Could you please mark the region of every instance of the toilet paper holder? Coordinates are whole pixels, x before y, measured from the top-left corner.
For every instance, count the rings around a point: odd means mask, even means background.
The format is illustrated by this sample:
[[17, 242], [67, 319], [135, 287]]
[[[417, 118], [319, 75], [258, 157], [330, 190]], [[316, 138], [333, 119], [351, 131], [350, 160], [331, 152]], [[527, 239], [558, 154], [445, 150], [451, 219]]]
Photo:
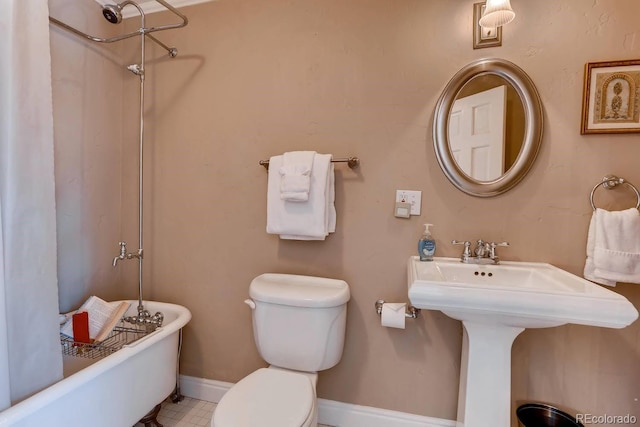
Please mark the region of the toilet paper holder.
[[[418, 316], [421, 310], [411, 305], [407, 305], [405, 313], [405, 317], [414, 319], [418, 318]], [[375, 306], [376, 312], [380, 317], [382, 314], [382, 308], [385, 301], [381, 299], [375, 302]]]

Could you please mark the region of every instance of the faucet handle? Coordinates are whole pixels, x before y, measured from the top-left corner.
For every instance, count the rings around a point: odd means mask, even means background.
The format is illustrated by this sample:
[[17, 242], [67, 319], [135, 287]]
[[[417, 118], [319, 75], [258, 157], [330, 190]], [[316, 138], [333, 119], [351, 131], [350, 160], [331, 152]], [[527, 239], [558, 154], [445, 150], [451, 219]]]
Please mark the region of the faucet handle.
[[499, 258], [496, 254], [496, 247], [506, 247], [510, 246], [508, 242], [504, 241], [506, 242], [495, 243], [495, 242], [490, 243], [490, 252], [489, 257], [497, 263], [499, 262]]
[[509, 243], [505, 241], [506, 242], [502, 242], [498, 243], [493, 242], [489, 245], [493, 248], [498, 247], [507, 247], [511, 245]]
[[471, 255], [471, 251], [470, 247], [471, 243], [468, 241], [462, 241], [452, 240], [451, 243], [455, 245], [464, 245], [464, 249], [461, 258], [462, 261], [468, 260]]

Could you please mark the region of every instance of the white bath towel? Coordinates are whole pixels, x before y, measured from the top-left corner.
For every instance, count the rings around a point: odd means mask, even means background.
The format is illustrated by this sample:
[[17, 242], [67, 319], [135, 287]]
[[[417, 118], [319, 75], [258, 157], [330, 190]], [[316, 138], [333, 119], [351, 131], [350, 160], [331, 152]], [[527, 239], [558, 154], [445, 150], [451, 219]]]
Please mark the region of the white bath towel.
[[284, 153], [282, 165], [278, 170], [281, 176], [280, 187], [280, 196], [282, 200], [306, 202], [309, 197], [311, 174], [316, 151], [295, 151]]
[[[594, 212], [591, 222], [589, 232], [592, 237], [588, 237], [587, 258], [585, 265], [585, 278], [605, 285], [614, 286], [616, 282], [640, 283], [640, 212], [635, 208], [611, 212], [598, 208]], [[589, 239], [592, 243], [591, 262], [589, 262]]]
[[[328, 233], [335, 230], [335, 218], [333, 169], [330, 154], [316, 154], [310, 176], [310, 184], [309, 197], [306, 202], [296, 202], [281, 200], [280, 195], [280, 173], [269, 173], [267, 201], [267, 223], [266, 232], [272, 234], [278, 234], [284, 239], [309, 240], [324, 240]], [[273, 156], [270, 160], [270, 169], [277, 171], [282, 166], [283, 156]]]

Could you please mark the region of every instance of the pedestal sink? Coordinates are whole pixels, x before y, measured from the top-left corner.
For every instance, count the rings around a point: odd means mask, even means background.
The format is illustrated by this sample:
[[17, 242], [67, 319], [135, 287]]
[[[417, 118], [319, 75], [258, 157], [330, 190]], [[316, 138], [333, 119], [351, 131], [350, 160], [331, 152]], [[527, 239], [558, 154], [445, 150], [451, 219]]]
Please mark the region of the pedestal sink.
[[408, 293], [411, 304], [417, 308], [439, 310], [448, 316], [463, 322], [464, 330], [458, 411], [458, 425], [466, 427], [510, 427], [511, 347], [516, 337], [526, 328], [552, 327], [570, 323], [622, 329], [637, 319], [638, 311], [625, 297], [549, 264], [520, 262], [502, 262], [498, 265], [462, 264], [458, 258], [435, 258], [430, 262], [421, 262], [418, 257], [410, 257], [408, 264]]

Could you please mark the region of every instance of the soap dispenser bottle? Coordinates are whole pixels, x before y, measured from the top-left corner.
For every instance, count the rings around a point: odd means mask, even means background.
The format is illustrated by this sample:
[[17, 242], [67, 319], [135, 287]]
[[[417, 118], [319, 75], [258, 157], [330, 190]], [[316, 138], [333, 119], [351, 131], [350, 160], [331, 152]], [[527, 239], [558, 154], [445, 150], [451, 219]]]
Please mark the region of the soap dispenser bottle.
[[435, 253], [436, 247], [436, 243], [431, 234], [429, 228], [434, 224], [424, 224], [425, 229], [423, 234], [418, 243], [418, 252], [420, 261], [432, 261]]

